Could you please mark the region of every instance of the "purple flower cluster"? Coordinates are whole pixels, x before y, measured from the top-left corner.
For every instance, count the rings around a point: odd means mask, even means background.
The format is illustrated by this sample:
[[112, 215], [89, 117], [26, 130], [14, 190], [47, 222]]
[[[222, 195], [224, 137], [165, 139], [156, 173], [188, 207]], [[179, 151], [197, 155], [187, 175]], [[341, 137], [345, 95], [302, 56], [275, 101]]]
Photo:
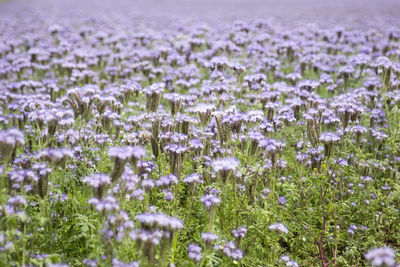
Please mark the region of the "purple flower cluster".
[[44, 150], [43, 150], [39, 152], [38, 157], [40, 159], [49, 162], [50, 164], [63, 166], [64, 164], [65, 166], [66, 161], [73, 158], [74, 156], [73, 152], [69, 149], [65, 148], [55, 149], [57, 148], [52, 148]]
[[215, 207], [219, 206], [219, 205], [221, 201], [219, 197], [213, 194], [205, 194], [207, 195], [203, 195], [200, 200], [207, 209], [208, 210], [210, 210], [214, 208]]
[[388, 247], [381, 247], [379, 248], [374, 248], [368, 251], [365, 255], [366, 260], [367, 260], [374, 266], [395, 266], [395, 254], [392, 248]]
[[284, 262], [287, 267], [297, 267], [300, 265], [295, 261], [290, 259], [290, 257], [286, 255], [285, 255], [281, 257], [279, 261], [282, 262]]
[[233, 242], [228, 242], [223, 245], [223, 249], [222, 250], [224, 254], [231, 258], [235, 260], [239, 260], [243, 258], [244, 256], [244, 254], [242, 250], [237, 248]]
[[190, 244], [188, 247], [188, 257], [193, 261], [197, 263], [199, 263], [200, 262], [202, 258], [202, 253], [201, 255], [202, 248], [198, 245], [194, 244]]
[[100, 173], [96, 173], [94, 174], [86, 177], [82, 179], [82, 182], [92, 187], [96, 192], [96, 197], [100, 199], [102, 198], [105, 193], [105, 190], [107, 186], [111, 183], [111, 177], [105, 174]]
[[128, 146], [124, 147], [111, 147], [109, 151], [109, 156], [114, 162], [113, 170], [112, 171], [110, 175], [112, 179], [113, 182], [117, 180], [122, 176], [124, 169], [126, 163], [128, 162], [133, 165], [132, 166], [136, 168], [138, 162], [141, 158], [145, 156], [145, 151], [142, 147], [138, 146]]
[[164, 215], [166, 214], [158, 213], [142, 213], [135, 216], [135, 217], [144, 227], [152, 229], [157, 228], [158, 228], [174, 232], [183, 228], [184, 224], [181, 220], [175, 217], [171, 217]]
[[[0, 265], [47, 265], [59, 258], [89, 266], [150, 266], [185, 265], [188, 258], [195, 264], [233, 265], [229, 261], [243, 260], [243, 265], [315, 265], [319, 259], [324, 267], [332, 263], [345, 265], [370, 263], [375, 266], [396, 266], [394, 249], [384, 247], [368, 250], [364, 263], [353, 258], [367, 250], [361, 241], [368, 229], [379, 229], [379, 235], [373, 235], [374, 244], [395, 244], [399, 227], [395, 220], [398, 212], [396, 195], [400, 166], [399, 134], [400, 84], [400, 31], [383, 23], [384, 17], [372, 28], [365, 25], [357, 27], [322, 27], [317, 24], [298, 23], [300, 27], [256, 19], [255, 13], [264, 12], [246, 2], [246, 9], [253, 10], [252, 21], [199, 23], [174, 19], [167, 23], [155, 17], [144, 22], [141, 14], [132, 14], [128, 4], [116, 0], [112, 7], [122, 12], [75, 12], [62, 8], [64, 14], [53, 16], [59, 3], [48, 5], [40, 12], [24, 12], [22, 3], [0, 3], [0, 76], [0, 252]], [[270, 230], [267, 234], [280, 239], [272, 253], [258, 231], [261, 226]], [[223, 4], [226, 13], [239, 0]], [[340, 217], [341, 225], [332, 232], [333, 221]], [[342, 250], [333, 255], [329, 247], [331, 243]], [[311, 242], [302, 242], [313, 237], [310, 232], [323, 234]], [[300, 253], [305, 263], [293, 261], [286, 253], [297, 259]], [[196, 10], [202, 11], [209, 0], [205, 0]], [[125, 263], [115, 256], [138, 261]], [[308, 246], [318, 249], [318, 260]], [[308, 220], [300, 229], [296, 220]], [[339, 213], [327, 212], [335, 209], [340, 206]], [[98, 2], [95, 11], [105, 4]], [[133, 247], [137, 249], [137, 255], [130, 252]], [[358, 250], [349, 257], [347, 251]], [[222, 3], [213, 3], [216, 10]], [[160, 10], [167, 4], [159, 2]], [[82, 259], [89, 256], [96, 260]], [[289, 10], [299, 9], [294, 5]]]
[[287, 234], [289, 231], [286, 226], [282, 223], [275, 223], [271, 225], [270, 224], [269, 229], [276, 232], [281, 233]]
[[239, 166], [239, 162], [236, 158], [232, 157], [228, 157], [226, 158], [222, 158], [213, 160], [211, 163], [213, 170], [219, 174], [223, 182], [227, 182], [226, 181], [230, 173], [235, 172]]
[[22, 145], [25, 143], [23, 134], [20, 130], [16, 129], [8, 129], [4, 131], [0, 131], [0, 153], [4, 159], [8, 159], [18, 145]]

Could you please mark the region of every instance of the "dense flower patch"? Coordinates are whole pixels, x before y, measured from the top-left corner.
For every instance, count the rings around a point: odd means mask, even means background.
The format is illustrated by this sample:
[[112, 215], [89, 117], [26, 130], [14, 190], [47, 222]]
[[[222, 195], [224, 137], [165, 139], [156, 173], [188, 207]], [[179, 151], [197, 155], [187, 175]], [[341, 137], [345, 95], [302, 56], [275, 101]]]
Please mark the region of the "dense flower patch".
[[[38, 21], [31, 25], [15, 24], [16, 32], [12, 35], [4, 23], [0, 29], [0, 265], [5, 266], [80, 266], [364, 266], [398, 266], [400, 241], [400, 30], [352, 30], [344, 28], [327, 29], [312, 27], [282, 29], [264, 21], [235, 22], [221, 26], [194, 24], [157, 30], [149, 26], [131, 30], [116, 23], [103, 27], [103, 21], [88, 20], [83, 23], [47, 25]], [[28, 35], [23, 27], [35, 30]]]

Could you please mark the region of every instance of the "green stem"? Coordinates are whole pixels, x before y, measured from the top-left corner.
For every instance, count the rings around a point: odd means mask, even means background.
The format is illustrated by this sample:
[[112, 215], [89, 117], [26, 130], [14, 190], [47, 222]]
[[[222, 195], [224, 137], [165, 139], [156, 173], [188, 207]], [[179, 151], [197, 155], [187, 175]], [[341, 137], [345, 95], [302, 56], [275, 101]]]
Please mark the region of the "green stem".
[[80, 123], [79, 130], [79, 135], [80, 143], [82, 151], [83, 165], [84, 166], [86, 166], [86, 160], [84, 146], [82, 138], [82, 130], [84, 123], [83, 119]]
[[175, 252], [177, 248], [177, 245], [178, 235], [179, 234], [175, 233], [173, 235], [173, 243], [171, 251], [170, 264], [170, 266], [173, 266], [174, 265], [175, 257]]
[[22, 241], [23, 242], [22, 253], [22, 257], [21, 266], [24, 266], [25, 264], [25, 241], [27, 228], [26, 225], [26, 221], [24, 224], [24, 229]]
[[[237, 193], [236, 182], [235, 179], [233, 184], [234, 190], [234, 201], [235, 205], [238, 203], [237, 198]], [[239, 210], [236, 206], [235, 217], [236, 224], [235, 228], [237, 229], [239, 224]]]

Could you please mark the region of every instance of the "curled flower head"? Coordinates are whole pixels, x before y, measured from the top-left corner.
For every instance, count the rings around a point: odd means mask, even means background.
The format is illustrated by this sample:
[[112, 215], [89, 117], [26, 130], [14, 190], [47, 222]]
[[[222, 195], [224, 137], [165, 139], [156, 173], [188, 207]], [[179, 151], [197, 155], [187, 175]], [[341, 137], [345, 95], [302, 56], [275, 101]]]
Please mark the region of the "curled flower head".
[[192, 109], [193, 112], [198, 114], [201, 124], [204, 125], [208, 124], [209, 121], [212, 113], [216, 109], [215, 105], [211, 104], [206, 104], [202, 103], [193, 108]]
[[160, 177], [160, 179], [156, 181], [156, 185], [161, 188], [167, 188], [175, 184], [177, 184], [178, 181], [176, 176], [174, 175], [166, 175], [168, 176], [164, 176]]
[[219, 206], [220, 202], [221, 202], [220, 198], [219, 198], [213, 194], [207, 194], [203, 196], [202, 196], [200, 200], [207, 209], [207, 210], [211, 210], [214, 207]]
[[201, 235], [202, 240], [207, 244], [205, 245], [210, 245], [218, 240], [218, 236], [216, 234], [209, 232], [205, 232], [201, 234]]
[[119, 205], [117, 201], [114, 197], [110, 196], [108, 196], [103, 199], [93, 198], [88, 201], [89, 204], [99, 212], [104, 213], [118, 211], [119, 209]]
[[61, 166], [65, 165], [66, 161], [69, 159], [73, 158], [73, 153], [70, 149], [64, 148], [48, 148], [50, 149], [46, 149], [39, 152], [38, 157], [39, 159], [44, 160], [56, 166]]
[[146, 213], [142, 213], [135, 216], [135, 217], [142, 225], [142, 227], [145, 227], [149, 229], [153, 229], [157, 228], [173, 232], [182, 229], [184, 225], [182, 221], [176, 217], [168, 216], [162, 213], [148, 212]]
[[0, 152], [2, 157], [6, 159], [8, 159], [14, 151], [18, 145], [22, 145], [25, 143], [23, 134], [20, 130], [16, 129], [8, 129], [4, 131], [0, 131]]
[[320, 139], [322, 142], [326, 143], [330, 144], [328, 143], [333, 143], [338, 142], [340, 141], [340, 137], [336, 134], [331, 132], [325, 132], [321, 134]]
[[220, 174], [221, 178], [223, 182], [226, 182], [227, 178], [229, 174], [236, 171], [239, 165], [239, 160], [233, 157], [226, 157], [228, 158], [223, 158], [212, 160], [211, 165], [214, 171]]
[[113, 182], [120, 178], [124, 170], [125, 164], [129, 161], [135, 169], [137, 166], [137, 164], [140, 159], [144, 156], [145, 156], [145, 150], [140, 146], [127, 146], [125, 147], [114, 147], [110, 148], [109, 153], [109, 157], [114, 161], [114, 165], [110, 176], [111, 176]]
[[143, 91], [146, 96], [146, 109], [150, 112], [157, 112], [160, 103], [160, 99], [161, 95], [164, 91], [165, 85], [164, 83], [155, 83], [150, 86], [144, 89]]
[[89, 176], [86, 177], [82, 179], [82, 182], [90, 186], [94, 189], [96, 193], [96, 197], [100, 199], [102, 198], [105, 192], [106, 187], [111, 183], [111, 177], [105, 174], [99, 173], [94, 173], [93, 175]]
[[329, 157], [332, 154], [333, 150], [334, 144], [339, 142], [340, 141], [340, 137], [336, 134], [331, 132], [323, 132], [320, 137], [320, 141], [322, 141], [324, 143], [325, 157]]
[[195, 173], [188, 175], [187, 177], [183, 179], [183, 181], [184, 183], [189, 185], [202, 184], [203, 182], [203, 181], [200, 176], [199, 174]]

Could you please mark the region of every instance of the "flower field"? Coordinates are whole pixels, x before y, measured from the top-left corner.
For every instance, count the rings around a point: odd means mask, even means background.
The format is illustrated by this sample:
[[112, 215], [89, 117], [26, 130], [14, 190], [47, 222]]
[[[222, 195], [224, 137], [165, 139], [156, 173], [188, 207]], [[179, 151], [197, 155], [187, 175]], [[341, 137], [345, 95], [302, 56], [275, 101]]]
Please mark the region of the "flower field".
[[[340, 15], [325, 18], [322, 12], [312, 21], [286, 13], [280, 18], [263, 17], [260, 2], [253, 0], [250, 7], [238, 0], [226, 5], [228, 12], [235, 12], [236, 20], [224, 15], [223, 5], [196, 2], [200, 13], [209, 11], [214, 17], [174, 18], [181, 12], [193, 17], [193, 8], [178, 0], [176, 7], [152, 0], [146, 10], [143, 0], [136, 6], [122, 0], [115, 1], [115, 12], [109, 11], [113, 4], [98, 3], [98, 8], [75, 0], [72, 5], [83, 5], [74, 11], [65, 3], [43, 1], [5, 1], [0, 7], [0, 266], [347, 266], [400, 266], [400, 21], [395, 22], [394, 8], [370, 16], [366, 8], [340, 24]], [[298, 7], [297, 15], [312, 12]], [[254, 16], [243, 16], [247, 7]]]

